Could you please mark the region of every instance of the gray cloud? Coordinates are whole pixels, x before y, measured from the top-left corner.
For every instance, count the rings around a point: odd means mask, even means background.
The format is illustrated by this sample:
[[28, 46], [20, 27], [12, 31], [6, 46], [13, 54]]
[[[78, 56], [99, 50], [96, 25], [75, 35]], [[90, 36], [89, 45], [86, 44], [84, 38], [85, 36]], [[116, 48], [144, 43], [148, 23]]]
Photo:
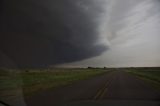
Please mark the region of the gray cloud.
[[106, 6], [111, 6], [106, 14], [107, 18], [106, 21], [108, 22], [103, 21], [105, 25], [104, 24], [104, 29], [107, 28], [102, 34], [106, 36], [108, 39], [110, 46], [110, 48], [100, 56], [88, 59], [82, 61], [65, 64], [60, 65], [62, 66], [81, 67], [85, 67], [89, 66], [98, 67], [98, 66], [102, 67], [106, 66], [111, 67], [150, 67], [154, 66], [156, 67], [160, 66], [160, 41], [159, 43], [160, 38], [159, 33], [160, 35], [160, 12], [159, 14], [160, 8], [160, 4], [159, 0], [107, 0], [112, 2]]
[[160, 39], [159, 32], [160, 24], [160, 6], [159, 8], [160, 3], [159, 0], [44, 0], [38, 0], [40, 1], [32, 0], [5, 0], [2, 7], [1, 18], [0, 51], [0, 55], [2, 66], [6, 65], [10, 66], [29, 67], [33, 66], [35, 67], [52, 65], [69, 66], [109, 66], [113, 67], [130, 66], [160, 66], [160, 44], [158, 40]]
[[104, 11], [103, 4], [106, 0], [99, 0], [101, 1], [93, 0], [94, 1], [88, 0], [44, 0], [6, 0], [2, 3], [4, 8], [1, 8], [1, 19], [0, 24], [1, 22], [0, 29], [0, 43], [1, 57], [3, 57], [3, 62], [1, 59], [1, 66], [4, 66], [4, 64], [9, 64], [12, 62], [15, 66], [22, 67], [41, 67], [63, 63], [78, 61], [100, 55], [102, 53], [107, 49], [106, 45], [101, 44], [97, 43], [99, 38], [99, 33], [97, 30], [99, 26], [99, 20], [101, 15]]

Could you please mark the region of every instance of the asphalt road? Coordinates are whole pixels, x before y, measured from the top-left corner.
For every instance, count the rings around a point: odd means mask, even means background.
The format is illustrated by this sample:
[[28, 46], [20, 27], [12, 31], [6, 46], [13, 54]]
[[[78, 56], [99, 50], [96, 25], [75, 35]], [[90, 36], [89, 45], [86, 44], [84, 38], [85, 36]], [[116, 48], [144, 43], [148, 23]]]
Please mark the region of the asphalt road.
[[126, 72], [120, 71], [115, 71], [110, 73], [84, 81], [80, 81], [74, 84], [63, 87], [58, 88], [56, 89], [43, 92], [40, 93], [32, 96], [33, 97], [28, 97], [26, 98], [26, 102], [28, 105], [29, 106], [54, 106], [63, 103], [65, 103], [73, 101], [77, 101], [92, 100], [96, 101], [103, 100], [141, 100], [150, 101], [148, 100], [160, 101], [160, 93], [157, 89], [153, 88], [150, 84]]

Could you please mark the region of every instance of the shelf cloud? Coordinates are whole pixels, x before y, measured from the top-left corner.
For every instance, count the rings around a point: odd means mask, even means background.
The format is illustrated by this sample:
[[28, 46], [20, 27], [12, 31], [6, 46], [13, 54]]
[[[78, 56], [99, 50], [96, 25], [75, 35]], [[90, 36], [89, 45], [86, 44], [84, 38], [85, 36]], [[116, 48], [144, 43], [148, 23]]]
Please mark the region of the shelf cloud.
[[105, 43], [101, 43], [101, 38], [98, 30], [101, 17], [105, 11], [103, 7], [100, 7], [107, 1], [103, 0], [98, 1], [96, 0], [51, 0], [38, 0], [40, 1], [34, 0], [6, 0], [2, 2], [1, 15], [1, 23], [0, 28], [1, 26], [0, 43], [0, 52], [1, 62], [1, 66], [6, 66], [8, 67], [13, 65], [20, 67], [43, 67], [63, 63], [78, 61], [100, 55], [105, 51], [106, 51], [108, 47]]
[[13, 66], [22, 67], [44, 67], [52, 65], [55, 66], [76, 66], [80, 67], [89, 66], [106, 66], [115, 67], [138, 66], [160, 66], [160, 46], [159, 40], [160, 38], [159, 34], [160, 22], [160, 0], [44, 0], [5, 0], [1, 3], [0, 34], [0, 66], [13, 67]]

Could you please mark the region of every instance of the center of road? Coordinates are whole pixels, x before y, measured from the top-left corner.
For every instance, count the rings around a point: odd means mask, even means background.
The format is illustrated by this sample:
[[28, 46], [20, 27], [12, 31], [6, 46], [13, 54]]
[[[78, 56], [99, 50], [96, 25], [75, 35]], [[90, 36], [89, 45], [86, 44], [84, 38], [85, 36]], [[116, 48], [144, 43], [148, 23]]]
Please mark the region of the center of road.
[[111, 83], [113, 79], [112, 77], [111, 79], [109, 79], [103, 87], [99, 89], [97, 93], [96, 94], [93, 99], [95, 100], [99, 100], [103, 98], [103, 97], [106, 93], [108, 89], [108, 88]]

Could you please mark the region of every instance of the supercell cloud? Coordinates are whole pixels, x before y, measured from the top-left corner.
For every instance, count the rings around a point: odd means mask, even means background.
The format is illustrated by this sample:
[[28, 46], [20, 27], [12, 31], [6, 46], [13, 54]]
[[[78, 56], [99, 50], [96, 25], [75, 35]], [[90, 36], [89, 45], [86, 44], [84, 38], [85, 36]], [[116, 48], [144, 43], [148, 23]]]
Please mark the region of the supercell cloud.
[[37, 0], [4, 0], [2, 3], [0, 23], [0, 66], [3, 67], [42, 67], [59, 64], [77, 61], [97, 56], [103, 53], [108, 48], [107, 39], [105, 43], [105, 37], [100, 35], [102, 34], [100, 32], [102, 21], [104, 18], [106, 10], [104, 7], [106, 3], [106, 0]]
[[102, 66], [117, 67], [140, 66], [160, 66], [160, 45], [159, 41], [160, 27], [160, 0], [37, 0], [4, 0], [1, 7], [0, 30], [0, 66], [37, 67], [43, 67], [52, 65], [85, 67], [86, 66]]
[[105, 35], [106, 36], [109, 43], [109, 49], [101, 55], [100, 56], [88, 59], [78, 62], [71, 63], [64, 66], [80, 66], [85, 67], [89, 66], [98, 67], [105, 67], [103, 66], [112, 67], [159, 67], [160, 65], [160, 41], [159, 43], [160, 37], [160, 1], [158, 0], [106, 0], [109, 1], [106, 6], [107, 10], [106, 15], [104, 18], [107, 17], [103, 22], [105, 23], [101, 26], [103, 30], [101, 30], [101, 35]]

